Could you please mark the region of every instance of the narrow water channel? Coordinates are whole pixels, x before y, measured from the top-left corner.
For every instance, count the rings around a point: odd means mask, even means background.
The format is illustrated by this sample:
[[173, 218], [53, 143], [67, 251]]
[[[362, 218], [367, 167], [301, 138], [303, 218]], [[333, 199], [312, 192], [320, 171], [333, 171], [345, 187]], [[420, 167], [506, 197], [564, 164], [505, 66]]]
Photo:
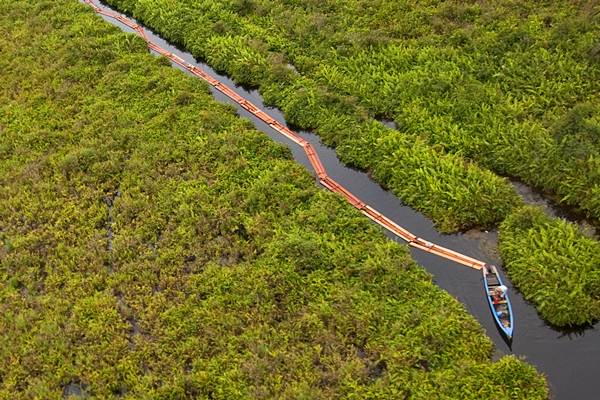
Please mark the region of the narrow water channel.
[[[434, 276], [435, 283], [458, 299], [478, 320], [495, 343], [498, 357], [504, 354], [513, 353], [523, 358], [547, 376], [553, 398], [560, 399], [599, 399], [597, 391], [600, 374], [600, 324], [577, 331], [561, 331], [548, 326], [538, 315], [534, 307], [525, 301], [520, 293], [506, 279], [515, 316], [515, 336], [511, 349], [507, 346], [494, 323], [483, 293], [481, 273], [417, 249], [411, 249], [412, 257]], [[300, 135], [313, 144], [329, 175], [356, 195], [362, 200], [411, 232], [432, 242], [487, 262], [502, 265], [496, 252], [497, 232], [485, 232], [473, 231], [462, 234], [442, 235], [436, 231], [430, 219], [401, 203], [399, 199], [370, 179], [366, 173], [346, 167], [338, 159], [334, 150], [323, 145], [317, 136], [309, 132], [299, 131]], [[265, 106], [258, 92], [244, 89], [225, 76], [218, 74], [206, 64], [196, 61], [192, 55], [171, 45], [147, 28], [145, 33], [155, 43], [201, 69], [222, 82], [285, 125], [285, 119], [279, 110]], [[303, 150], [212, 87], [211, 91], [216, 99], [234, 106], [240, 116], [250, 120], [256, 128], [290, 149], [295, 160], [314, 173]], [[104, 17], [106, 21], [128, 32], [133, 30], [113, 19]], [[392, 240], [405, 243], [394, 235], [386, 231], [387, 236]], [[97, 1], [97, 5], [108, 10], [117, 11]], [[528, 190], [522, 187], [524, 194]], [[174, 64], [179, 69], [188, 72]]]

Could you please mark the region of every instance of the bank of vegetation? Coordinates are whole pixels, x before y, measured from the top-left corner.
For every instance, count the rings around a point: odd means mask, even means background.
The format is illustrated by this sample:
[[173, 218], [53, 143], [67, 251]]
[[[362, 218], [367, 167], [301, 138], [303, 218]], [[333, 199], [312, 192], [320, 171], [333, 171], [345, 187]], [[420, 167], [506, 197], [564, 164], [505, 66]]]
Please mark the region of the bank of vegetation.
[[[110, 0], [106, 2], [132, 15], [240, 83], [259, 88], [265, 99], [283, 110], [288, 121], [300, 127], [314, 129], [329, 144], [335, 147], [343, 162], [369, 171], [375, 179], [398, 195], [407, 204], [430, 216], [441, 231], [448, 232], [496, 225], [522, 205], [507, 181], [498, 176], [515, 176], [552, 197], [558, 203], [578, 210], [597, 223], [600, 219], [600, 8], [596, 1], [513, 2], [447, 1], [293, 1], [285, 0], [173, 1]], [[377, 119], [393, 120], [398, 130], [382, 125]], [[585, 316], [573, 314], [568, 321], [587, 320]], [[569, 289], [574, 296], [578, 286], [570, 284]], [[548, 274], [549, 285], [559, 284]], [[561, 253], [558, 243], [550, 246]]]
[[[510, 184], [503, 179], [469, 162], [458, 152], [450, 153], [441, 146], [432, 146], [425, 137], [389, 128], [375, 121], [372, 116], [394, 118], [392, 113], [374, 108], [367, 103], [373, 100], [393, 97], [401, 109], [400, 99], [409, 95], [404, 89], [381, 78], [394, 73], [394, 60], [385, 61], [385, 55], [374, 56], [371, 52], [372, 47], [363, 36], [370, 35], [368, 27], [353, 26], [364, 22], [351, 11], [357, 2], [218, 2], [109, 0], [108, 3], [144, 22], [170, 41], [183, 47], [218, 70], [225, 72], [239, 83], [259, 88], [266, 101], [279, 107], [285, 114], [286, 120], [300, 128], [313, 129], [330, 145], [335, 146], [341, 159], [348, 164], [371, 172], [375, 179], [398, 195], [405, 203], [422, 211], [432, 218], [440, 230], [449, 232], [478, 227], [491, 227], [501, 221], [519, 201]], [[357, 63], [355, 73], [341, 69], [347, 63]], [[356, 89], [370, 87], [369, 93], [356, 93]], [[425, 95], [428, 89], [422, 87], [416, 94]], [[407, 75], [402, 79], [412, 81], [417, 76]], [[391, 90], [394, 94], [382, 95], [381, 90]], [[404, 61], [405, 68], [413, 68]], [[371, 73], [377, 67], [378, 74]]]
[[542, 209], [528, 206], [517, 210], [501, 224], [500, 251], [509, 275], [513, 283], [521, 289], [527, 299], [534, 303], [543, 317], [552, 324], [562, 326], [585, 325], [600, 319], [600, 243], [582, 234], [576, 226], [565, 221], [547, 216]]
[[342, 200], [316, 187], [310, 174], [291, 160], [290, 153], [237, 117], [232, 110], [213, 101], [205, 85], [170, 67], [165, 60], [152, 57], [139, 39], [105, 23], [87, 7], [73, 0], [0, 2], [0, 100], [0, 397], [57, 399], [70, 396], [100, 398], [485, 398], [544, 399], [548, 395], [544, 379], [529, 365], [509, 355], [491, 363], [492, 344], [478, 324], [457, 301], [431, 283], [431, 277], [411, 261], [407, 249], [385, 239], [381, 232]]
[[[501, 1], [490, 3], [455, 1], [398, 2], [386, 1], [286, 1], [238, 0], [220, 2], [109, 0], [108, 2], [144, 21], [170, 40], [180, 44], [241, 83], [260, 87], [266, 99], [283, 109], [289, 121], [306, 128], [315, 128], [327, 142], [338, 147], [339, 153], [347, 162], [375, 171], [381, 182], [404, 196], [409, 203], [440, 219], [429, 203], [441, 204], [440, 208], [469, 210], [454, 217], [455, 223], [439, 225], [451, 229], [486, 223], [505, 215], [512, 196], [501, 181], [472, 171], [454, 182], [455, 170], [439, 166], [450, 160], [455, 167], [461, 158], [472, 160], [503, 175], [514, 175], [541, 189], [555, 194], [560, 202], [579, 208], [597, 221], [600, 217], [598, 92], [600, 88], [600, 54], [598, 5], [592, 1], [560, 1], [545, 3]], [[461, 193], [469, 192], [477, 177], [483, 179], [482, 197], [492, 196], [498, 205], [479, 199], [463, 206]], [[395, 120], [401, 133], [372, 128], [368, 117], [383, 117]], [[428, 177], [418, 189], [402, 175], [406, 166], [417, 176], [420, 162]], [[437, 189], [435, 179], [453, 184]], [[437, 157], [426, 151], [428, 144], [439, 153]], [[482, 216], [481, 207], [489, 210]]]

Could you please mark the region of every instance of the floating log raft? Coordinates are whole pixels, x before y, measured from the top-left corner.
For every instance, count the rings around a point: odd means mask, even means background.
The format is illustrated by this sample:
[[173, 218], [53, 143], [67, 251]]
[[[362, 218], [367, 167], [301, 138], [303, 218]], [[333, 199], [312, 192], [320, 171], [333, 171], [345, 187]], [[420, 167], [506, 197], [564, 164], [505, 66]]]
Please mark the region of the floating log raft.
[[209, 84], [271, 127], [274, 130], [303, 148], [311, 165], [314, 170], [321, 185], [331, 191], [340, 195], [353, 206], [373, 221], [405, 241], [411, 246], [438, 256], [480, 271], [485, 264], [484, 262], [430, 242], [418, 237], [362, 201], [347, 189], [331, 178], [327, 173], [319, 157], [311, 144], [295, 132], [277, 121], [255, 105], [238, 94], [226, 85], [209, 75], [202, 69], [187, 62], [180, 57], [164, 49], [149, 39], [143, 27], [123, 15], [108, 11], [96, 5], [93, 0], [84, 0], [97, 13], [116, 20], [132, 29], [147, 42], [149, 49], [169, 59], [173, 62]]

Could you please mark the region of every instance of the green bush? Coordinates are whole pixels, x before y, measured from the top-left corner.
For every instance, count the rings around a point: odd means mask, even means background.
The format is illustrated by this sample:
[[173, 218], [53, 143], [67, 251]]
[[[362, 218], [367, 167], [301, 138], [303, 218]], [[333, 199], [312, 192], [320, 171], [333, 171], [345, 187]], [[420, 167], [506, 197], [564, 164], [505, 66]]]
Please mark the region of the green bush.
[[541, 208], [525, 207], [516, 211], [500, 225], [500, 251], [510, 278], [513, 282], [524, 294], [525, 298], [533, 302], [544, 319], [557, 326], [570, 326], [588, 324], [600, 319], [600, 243], [582, 234], [575, 225], [560, 219], [548, 217]]
[[[479, 374], [479, 370], [496, 370], [508, 363], [514, 372], [494, 393], [505, 398], [521, 392], [527, 398], [547, 397], [546, 381], [530, 366], [511, 357], [491, 362], [492, 344], [478, 324], [456, 300], [436, 287], [427, 273], [411, 261], [407, 248], [392, 242], [356, 210], [332, 194], [317, 188], [311, 175], [290, 160], [290, 153], [237, 117], [232, 109], [211, 99], [206, 86], [150, 55], [134, 36], [107, 25], [86, 6], [70, 0], [34, 1], [0, 2], [0, 78], [0, 312], [0, 398], [60, 399], [77, 393], [94, 398], [335, 398], [360, 397], [389, 398], [432, 393], [439, 397], [481, 398], [495, 382], [495, 373]], [[143, 4], [158, 22], [172, 13], [151, 6], [156, 2], [146, 0]], [[131, 12], [140, 12], [131, 1], [123, 4]], [[470, 381], [468, 391], [458, 382]]]
[[[141, 2], [130, 3], [113, 0], [111, 4], [128, 11], [172, 41], [182, 40], [188, 49], [218, 70], [226, 72], [238, 82], [251, 86], [258, 86], [266, 101], [279, 107], [285, 114], [288, 121], [301, 128], [316, 130], [326, 143], [337, 148], [341, 158], [350, 164], [372, 172], [377, 180], [400, 196], [404, 202], [430, 216], [441, 230], [445, 232], [495, 226], [518, 201], [509, 183], [494, 176], [466, 158], [482, 161], [497, 143], [479, 139], [454, 122], [461, 118], [469, 125], [482, 104], [494, 104], [496, 100], [487, 98], [490, 92], [498, 93], [496, 88], [480, 88], [481, 84], [468, 78], [468, 73], [479, 69], [480, 61], [467, 58], [452, 47], [440, 46], [429, 36], [429, 19], [439, 18], [441, 28], [450, 23], [463, 27], [478, 22], [485, 13], [481, 7], [452, 4], [440, 6], [439, 10], [433, 5], [412, 8], [408, 17], [405, 13], [409, 10], [391, 3], [377, 4], [378, 13], [369, 12], [373, 5], [344, 2], [296, 7], [292, 3], [255, 1], [242, 9], [240, 2], [221, 3], [209, 2], [200, 10], [191, 9], [185, 2], [167, 3], [159, 1], [152, 8]], [[191, 28], [174, 17], [184, 10], [193, 18], [218, 22], [227, 26], [208, 32]], [[422, 38], [423, 44], [401, 41], [405, 34], [389, 29], [405, 19], [416, 26], [403, 28]], [[402, 128], [401, 134], [382, 127], [375, 132], [373, 126], [375, 116], [394, 118]], [[471, 90], [464, 92], [456, 106], [449, 101], [465, 86], [476, 89], [482, 94], [474, 99]], [[356, 151], [363, 154], [359, 163], [347, 156], [347, 151], [358, 142], [365, 145]], [[293, 74], [279, 63], [270, 62], [275, 55], [296, 66]], [[409, 105], [419, 106], [420, 112], [405, 111]], [[374, 140], [373, 134], [381, 134], [381, 140]], [[395, 137], [391, 147], [388, 137]], [[470, 145], [471, 138], [477, 147]]]

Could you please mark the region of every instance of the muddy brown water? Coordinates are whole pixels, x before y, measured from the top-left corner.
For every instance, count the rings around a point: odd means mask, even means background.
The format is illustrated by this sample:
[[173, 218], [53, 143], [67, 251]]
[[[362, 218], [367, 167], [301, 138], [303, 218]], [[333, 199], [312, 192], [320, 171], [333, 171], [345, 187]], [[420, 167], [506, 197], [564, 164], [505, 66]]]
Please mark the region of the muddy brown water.
[[[533, 306], [523, 299], [502, 271], [503, 278], [508, 287], [515, 317], [515, 335], [511, 348], [507, 345], [494, 323], [484, 295], [482, 278], [479, 272], [416, 249], [411, 249], [412, 257], [434, 276], [434, 282], [460, 301], [470, 313], [474, 315], [496, 345], [496, 357], [512, 353], [524, 359], [546, 375], [550, 386], [552, 399], [597, 399], [600, 373], [600, 324], [578, 330], [558, 330], [547, 325], [539, 316]], [[429, 218], [405, 205], [394, 195], [369, 178], [366, 173], [344, 166], [338, 159], [334, 150], [323, 145], [314, 133], [299, 131], [300, 135], [313, 144], [329, 175], [350, 190], [361, 199], [413, 233], [430, 241], [482, 260], [501, 266], [496, 247], [497, 241], [497, 232], [470, 231], [465, 233], [448, 235], [438, 233]], [[205, 71], [228, 86], [285, 125], [285, 118], [279, 110], [265, 105], [259, 93], [239, 86], [227, 77], [217, 73], [207, 65], [194, 59], [192, 55], [171, 45], [149, 29], [145, 29], [148, 36], [155, 43]], [[303, 165], [312, 173], [310, 164], [303, 150], [212, 87], [211, 92], [217, 100], [234, 106], [240, 116], [251, 121], [255, 127], [277, 142], [286, 145], [291, 151], [295, 160]], [[526, 202], [544, 205], [555, 215], [564, 215], [555, 206], [519, 181], [517, 189]], [[133, 31], [114, 19], [103, 17], [106, 21], [128, 32]], [[400, 243], [405, 242], [386, 231], [389, 238]], [[100, 7], [117, 12], [104, 4], [97, 3]], [[186, 72], [180, 66], [173, 66]]]

